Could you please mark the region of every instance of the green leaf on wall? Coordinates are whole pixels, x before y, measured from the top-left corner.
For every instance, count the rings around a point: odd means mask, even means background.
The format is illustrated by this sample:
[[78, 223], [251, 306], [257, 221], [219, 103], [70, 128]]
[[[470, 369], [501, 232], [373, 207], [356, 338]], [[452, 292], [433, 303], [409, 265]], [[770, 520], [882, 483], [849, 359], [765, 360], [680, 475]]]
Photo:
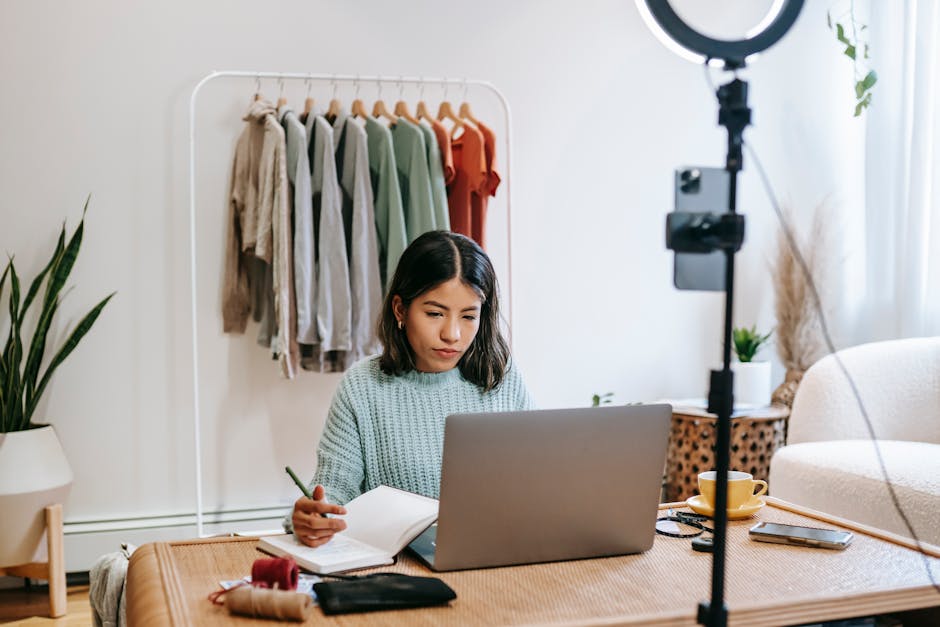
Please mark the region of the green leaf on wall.
[[851, 45], [852, 43], [846, 36], [844, 26], [840, 23], [836, 23], [837, 31], [837, 39], [841, 42], [847, 45]]
[[871, 105], [872, 98], [872, 94], [868, 93], [856, 106], [855, 112], [855, 116], [858, 117], [864, 109]]
[[843, 45], [842, 54], [852, 60], [854, 77], [854, 89], [856, 100], [854, 116], [858, 117], [872, 102], [872, 88], [877, 81], [877, 76], [874, 71], [867, 67], [866, 61], [870, 58], [870, 48], [867, 40], [867, 25], [860, 23], [856, 17], [854, 3], [850, 3], [848, 11], [836, 10], [842, 19], [849, 20], [845, 22], [833, 22], [831, 11], [827, 11], [826, 18], [828, 28], [835, 31], [837, 40]]

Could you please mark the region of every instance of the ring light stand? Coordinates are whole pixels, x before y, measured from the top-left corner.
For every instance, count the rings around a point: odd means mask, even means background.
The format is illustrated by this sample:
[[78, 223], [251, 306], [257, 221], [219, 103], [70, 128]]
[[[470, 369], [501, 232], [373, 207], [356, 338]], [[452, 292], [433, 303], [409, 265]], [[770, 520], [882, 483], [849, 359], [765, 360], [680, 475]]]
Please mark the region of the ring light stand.
[[[725, 294], [723, 370], [711, 370], [708, 411], [717, 415], [716, 444], [716, 475], [720, 480], [716, 484], [711, 600], [699, 603], [697, 619], [700, 624], [721, 627], [727, 624], [727, 609], [724, 603], [724, 581], [727, 527], [727, 475], [729, 468], [730, 419], [733, 408], [733, 374], [731, 370], [732, 321], [734, 281], [734, 256], [744, 241], [744, 217], [736, 213], [736, 194], [737, 174], [742, 168], [743, 131], [750, 123], [751, 111], [747, 105], [747, 82], [736, 78], [717, 89], [719, 108], [719, 124], [726, 127], [728, 135], [725, 171], [729, 174], [729, 200], [726, 212], [679, 225], [667, 219], [667, 247], [678, 252], [701, 252], [722, 251], [725, 255], [724, 290]], [[666, 0], [635, 0], [648, 26], [668, 47], [684, 58], [702, 63], [721, 62], [727, 71], [743, 68], [749, 58], [776, 43], [791, 27], [800, 13], [804, 0], [775, 0], [768, 17], [758, 26], [759, 32], [743, 40], [720, 40], [699, 33], [684, 22]]]

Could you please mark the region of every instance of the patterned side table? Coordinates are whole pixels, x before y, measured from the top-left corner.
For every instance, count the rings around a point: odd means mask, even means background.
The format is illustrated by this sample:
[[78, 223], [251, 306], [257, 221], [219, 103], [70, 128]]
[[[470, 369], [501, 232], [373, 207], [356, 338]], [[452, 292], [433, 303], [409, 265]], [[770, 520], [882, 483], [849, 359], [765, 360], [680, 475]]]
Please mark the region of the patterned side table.
[[[715, 468], [714, 442], [717, 417], [701, 409], [689, 407], [676, 407], [673, 411], [670, 438], [668, 446], [663, 496], [664, 502], [674, 502], [683, 501], [697, 493], [697, 474]], [[775, 451], [785, 444], [789, 408], [781, 405], [773, 405], [767, 408], [758, 409], [731, 417], [730, 469], [751, 473], [757, 479], [768, 479], [770, 460]]]

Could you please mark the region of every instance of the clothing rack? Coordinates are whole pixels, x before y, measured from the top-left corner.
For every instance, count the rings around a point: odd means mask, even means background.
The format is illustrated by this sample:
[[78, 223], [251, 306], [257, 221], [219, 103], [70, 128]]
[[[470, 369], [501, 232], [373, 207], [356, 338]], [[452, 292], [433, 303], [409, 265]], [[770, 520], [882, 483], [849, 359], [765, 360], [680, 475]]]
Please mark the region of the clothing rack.
[[196, 520], [197, 536], [203, 537], [203, 517], [201, 439], [200, 387], [198, 345], [197, 265], [196, 210], [196, 136], [195, 117], [197, 100], [200, 90], [211, 81], [221, 78], [248, 78], [260, 82], [261, 79], [278, 79], [282, 86], [284, 80], [300, 80], [310, 82], [346, 83], [358, 86], [374, 83], [380, 85], [422, 85], [457, 86], [466, 89], [471, 86], [484, 88], [496, 96], [503, 109], [505, 127], [503, 132], [505, 153], [503, 169], [505, 175], [502, 180], [506, 198], [507, 260], [506, 292], [509, 310], [506, 316], [508, 326], [507, 333], [510, 344], [512, 343], [512, 318], [513, 312], [512, 293], [511, 146], [511, 112], [507, 99], [498, 88], [486, 81], [467, 79], [315, 73], [301, 73], [235, 70], [231, 71], [213, 71], [201, 79], [192, 90], [189, 111], [189, 195], [191, 318], [192, 346], [193, 398], [194, 453], [196, 493]]

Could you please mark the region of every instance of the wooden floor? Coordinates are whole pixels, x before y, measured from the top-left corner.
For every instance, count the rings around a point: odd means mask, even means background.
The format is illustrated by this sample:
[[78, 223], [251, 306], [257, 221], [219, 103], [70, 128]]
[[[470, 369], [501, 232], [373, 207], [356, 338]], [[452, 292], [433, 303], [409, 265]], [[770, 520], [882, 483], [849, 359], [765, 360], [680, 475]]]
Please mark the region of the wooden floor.
[[88, 595], [89, 585], [69, 586], [67, 597], [67, 615], [54, 620], [48, 617], [49, 608], [47, 587], [34, 585], [28, 592], [24, 588], [0, 590], [0, 624], [7, 625], [75, 627], [91, 627], [93, 623]]

